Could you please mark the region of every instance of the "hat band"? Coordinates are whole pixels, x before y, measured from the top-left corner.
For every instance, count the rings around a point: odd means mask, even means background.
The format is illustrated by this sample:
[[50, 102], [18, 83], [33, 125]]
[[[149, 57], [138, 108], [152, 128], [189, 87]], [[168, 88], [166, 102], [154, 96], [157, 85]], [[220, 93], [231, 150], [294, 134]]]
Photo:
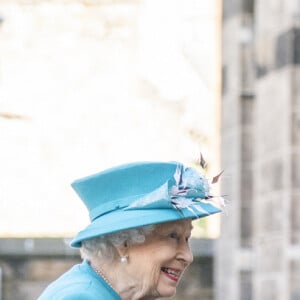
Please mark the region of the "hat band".
[[97, 218], [112, 211], [119, 209], [124, 209], [122, 208], [128, 207], [131, 202], [142, 197], [144, 197], [144, 194], [140, 194], [142, 195], [136, 195], [119, 199], [115, 201], [107, 202], [103, 204], [96, 207], [90, 211], [89, 215], [91, 222], [95, 220]]

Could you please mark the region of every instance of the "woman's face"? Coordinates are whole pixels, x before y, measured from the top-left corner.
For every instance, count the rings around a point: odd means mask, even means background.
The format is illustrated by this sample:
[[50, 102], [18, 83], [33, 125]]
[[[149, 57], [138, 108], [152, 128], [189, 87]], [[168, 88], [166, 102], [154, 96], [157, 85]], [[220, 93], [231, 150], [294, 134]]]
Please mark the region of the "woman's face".
[[142, 244], [137, 244], [129, 246], [128, 253], [128, 262], [127, 266], [128, 278], [131, 278], [130, 283], [137, 289], [138, 293], [141, 292], [141, 299], [151, 299], [159, 297], [171, 297], [176, 293], [176, 289], [184, 271], [193, 260], [193, 256], [190, 249], [189, 243], [192, 227], [191, 220], [182, 220], [178, 221], [172, 222], [157, 225], [155, 231], [146, 237], [146, 241]]

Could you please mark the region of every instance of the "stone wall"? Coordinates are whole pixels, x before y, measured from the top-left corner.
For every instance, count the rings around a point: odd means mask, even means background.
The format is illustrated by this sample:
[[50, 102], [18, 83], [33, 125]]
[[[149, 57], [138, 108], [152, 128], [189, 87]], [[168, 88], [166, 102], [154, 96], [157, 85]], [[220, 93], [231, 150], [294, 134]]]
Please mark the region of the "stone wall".
[[[222, 183], [224, 193], [229, 195], [231, 202], [228, 209], [228, 216], [224, 216], [222, 222], [222, 234], [218, 248], [217, 263], [217, 299], [282, 300], [299, 299], [299, 287], [296, 283], [299, 279], [299, 221], [299, 161], [300, 145], [298, 137], [299, 129], [299, 34], [300, 6], [293, 1], [224, 1], [223, 34], [223, 84], [222, 163], [228, 177]], [[224, 254], [224, 249], [231, 252]]]
[[[59, 239], [55, 238], [51, 239], [0, 239], [0, 288], [0, 300], [35, 300], [46, 286], [76, 263], [80, 262], [80, 258], [77, 251], [68, 247], [69, 240]], [[176, 297], [172, 299], [181, 300], [187, 299], [192, 300], [213, 300], [213, 260], [214, 244], [212, 240], [192, 240], [192, 247], [195, 258], [193, 263], [186, 272], [184, 277], [179, 286]]]

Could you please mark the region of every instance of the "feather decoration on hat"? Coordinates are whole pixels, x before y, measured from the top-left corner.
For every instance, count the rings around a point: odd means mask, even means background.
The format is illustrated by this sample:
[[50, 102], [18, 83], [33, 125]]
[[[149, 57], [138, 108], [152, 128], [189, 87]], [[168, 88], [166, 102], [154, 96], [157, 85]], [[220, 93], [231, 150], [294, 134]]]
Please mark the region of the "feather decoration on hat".
[[[178, 165], [172, 178], [161, 186], [139, 199], [130, 204], [125, 210], [136, 209], [174, 208], [181, 213], [183, 209], [187, 209], [197, 216], [200, 214], [209, 214], [200, 204], [199, 202], [208, 201], [216, 197], [210, 194], [210, 185], [206, 177], [200, 173], [195, 169], [188, 167], [183, 167], [182, 165]], [[212, 184], [217, 182], [223, 171], [213, 178]], [[200, 165], [205, 166], [207, 165], [203, 158], [202, 154], [200, 157]]]

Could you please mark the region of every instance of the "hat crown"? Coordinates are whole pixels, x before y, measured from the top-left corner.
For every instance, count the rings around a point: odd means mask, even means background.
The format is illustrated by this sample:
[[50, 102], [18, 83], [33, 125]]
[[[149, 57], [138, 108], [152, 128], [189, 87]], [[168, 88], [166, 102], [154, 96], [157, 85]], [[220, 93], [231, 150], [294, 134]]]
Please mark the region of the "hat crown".
[[75, 181], [72, 184], [72, 186], [84, 203], [89, 211], [92, 220], [115, 209], [127, 206], [134, 200], [147, 194], [156, 189], [169, 180], [173, 180], [174, 174], [177, 168], [183, 166], [176, 162], [139, 162], [119, 166]]

